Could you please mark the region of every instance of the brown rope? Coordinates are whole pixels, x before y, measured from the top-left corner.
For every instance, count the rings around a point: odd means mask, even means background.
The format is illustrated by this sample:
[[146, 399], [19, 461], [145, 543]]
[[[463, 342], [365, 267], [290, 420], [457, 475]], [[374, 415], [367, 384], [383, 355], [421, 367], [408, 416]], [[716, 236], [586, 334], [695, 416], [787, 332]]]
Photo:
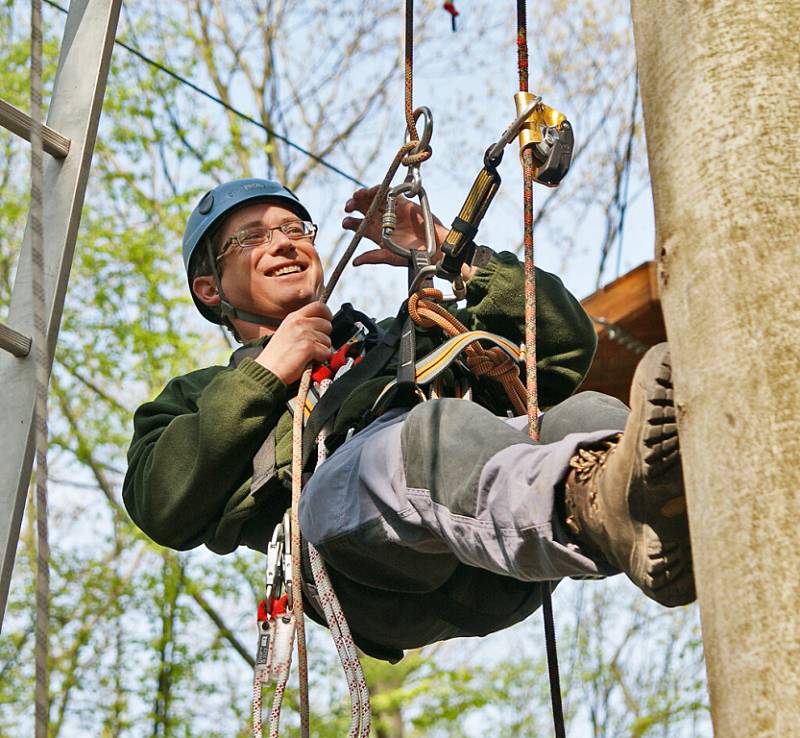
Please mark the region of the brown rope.
[[522, 153], [523, 173], [524, 236], [525, 282], [524, 291], [525, 313], [525, 328], [527, 399], [528, 433], [532, 440], [538, 440], [538, 397], [536, 335], [536, 298], [534, 256], [534, 212], [533, 189], [534, 159], [532, 151], [527, 147]]
[[[467, 365], [473, 373], [479, 376], [487, 376], [501, 383], [515, 411], [519, 414], [524, 414], [526, 406], [525, 388], [520, 379], [518, 367], [508, 354], [498, 347], [485, 348], [476, 341], [465, 348], [465, 352]], [[443, 299], [442, 293], [434, 288], [424, 288], [409, 297], [408, 306], [409, 317], [418, 325], [426, 328], [437, 327], [452, 337], [467, 332], [467, 328], [454, 316], [436, 302]]]
[[[405, 114], [409, 143], [414, 145], [410, 149], [416, 148], [420, 143], [413, 112], [413, 0], [405, 0], [404, 54], [405, 80]], [[414, 153], [408, 153], [404, 158], [402, 164], [407, 167], [425, 161], [430, 158], [432, 151], [430, 145], [421, 151]]]
[[[522, 153], [523, 178], [524, 227], [525, 281], [525, 334], [526, 356], [528, 432], [532, 440], [538, 441], [538, 398], [536, 348], [536, 302], [534, 246], [534, 211], [533, 188], [534, 164], [532, 151], [527, 147]], [[555, 738], [565, 738], [565, 728], [557, 656], [557, 650], [550, 582], [541, 582], [544, 628]], [[519, 84], [520, 91], [527, 92], [529, 88], [529, 74], [526, 15], [526, 0], [517, 0], [517, 37]]]
[[527, 29], [526, 20], [526, 0], [517, 0], [517, 39], [518, 61], [519, 87], [520, 91], [527, 92], [529, 88], [528, 85], [528, 76], [529, 72], [528, 61]]

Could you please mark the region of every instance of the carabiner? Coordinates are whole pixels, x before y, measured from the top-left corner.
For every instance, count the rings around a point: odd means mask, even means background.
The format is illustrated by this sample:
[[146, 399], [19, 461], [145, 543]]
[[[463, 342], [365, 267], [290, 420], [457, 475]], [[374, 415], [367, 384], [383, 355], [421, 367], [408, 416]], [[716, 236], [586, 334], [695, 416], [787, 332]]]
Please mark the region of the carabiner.
[[521, 112], [504, 132], [498, 141], [487, 150], [484, 158], [484, 162], [486, 166], [496, 167], [502, 159], [505, 147], [510, 143], [513, 138], [517, 136], [524, 125], [543, 99], [537, 95]]
[[[419, 164], [413, 164], [408, 167], [408, 172], [403, 182], [390, 189], [387, 195], [387, 202], [382, 221], [382, 245], [388, 250], [408, 260], [411, 260], [411, 250], [400, 246], [390, 238], [397, 225], [396, 208], [396, 199], [401, 195], [419, 198], [423, 221], [426, 250], [431, 261], [438, 251], [438, 247], [436, 243], [434, 222], [427, 194], [422, 184]], [[424, 117], [424, 126], [419, 141], [410, 154], [422, 153], [429, 147], [433, 129], [433, 118], [431, 110], [422, 105], [413, 112], [414, 121]], [[406, 142], [410, 142], [410, 132], [406, 130]]]
[[267, 549], [267, 559], [265, 593], [265, 598], [268, 612], [271, 608], [273, 600], [277, 599], [276, 594], [280, 592], [281, 585], [283, 584], [283, 578], [281, 569], [283, 564], [282, 559], [284, 547], [284, 528], [282, 524], [278, 524], [273, 532], [273, 535]]
[[[413, 118], [415, 122], [422, 116], [424, 119], [424, 128], [417, 144], [414, 149], [409, 152], [412, 155], [421, 153], [428, 149], [432, 137], [433, 129], [433, 118], [431, 110], [425, 106], [420, 106], [413, 111]], [[404, 142], [410, 143], [410, 132], [407, 128]]]
[[293, 611], [293, 575], [292, 554], [291, 531], [291, 510], [287, 510], [284, 515], [283, 522], [281, 526], [284, 533], [283, 558], [283, 566], [284, 588], [287, 595], [287, 610]]
[[382, 245], [388, 250], [410, 261], [411, 255], [411, 249], [402, 247], [394, 242], [391, 238], [391, 234], [395, 230], [397, 222], [396, 209], [396, 200], [398, 196], [405, 194], [419, 197], [424, 229], [426, 250], [431, 261], [436, 254], [438, 249], [435, 238], [435, 228], [432, 213], [426, 191], [420, 182], [414, 182], [407, 177], [405, 181], [390, 190], [387, 196], [387, 203], [382, 222]]

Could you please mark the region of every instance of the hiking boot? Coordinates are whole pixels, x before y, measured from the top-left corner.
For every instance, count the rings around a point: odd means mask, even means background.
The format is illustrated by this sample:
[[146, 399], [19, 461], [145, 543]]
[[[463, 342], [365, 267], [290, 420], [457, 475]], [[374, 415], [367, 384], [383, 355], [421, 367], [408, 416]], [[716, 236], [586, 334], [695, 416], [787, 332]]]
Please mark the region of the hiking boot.
[[650, 598], [668, 607], [687, 604], [696, 598], [673, 394], [671, 365], [668, 344], [662, 343], [650, 349], [640, 362], [634, 375], [630, 397], [631, 413], [627, 421], [625, 432], [579, 450], [569, 463], [572, 468], [566, 480], [564, 500], [567, 526], [588, 555], [601, 558], [622, 571]]

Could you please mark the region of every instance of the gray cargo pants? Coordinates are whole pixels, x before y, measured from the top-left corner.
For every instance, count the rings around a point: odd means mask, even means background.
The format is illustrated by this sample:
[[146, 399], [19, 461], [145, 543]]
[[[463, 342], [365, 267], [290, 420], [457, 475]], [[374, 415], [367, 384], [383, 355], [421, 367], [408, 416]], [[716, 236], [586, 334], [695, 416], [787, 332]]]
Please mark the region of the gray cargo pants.
[[[623, 429], [629, 410], [619, 400], [593, 392], [582, 392], [551, 409], [542, 416], [539, 444], [528, 439], [525, 418], [501, 419], [474, 403], [452, 399], [428, 401], [410, 410], [388, 412], [338, 449], [315, 472], [301, 497], [300, 522], [303, 535], [316, 546], [336, 578], [352, 586], [363, 606], [364, 592], [375, 592], [385, 608], [398, 609], [400, 600], [383, 597], [401, 592], [411, 596], [444, 591], [457, 602], [462, 615], [437, 612], [437, 617], [404, 629], [377, 605], [369, 618], [356, 616], [373, 641], [383, 632], [375, 617], [394, 622], [395, 637], [386, 642], [405, 648], [468, 632], [479, 634], [496, 629], [463, 613], [482, 612], [481, 600], [490, 588], [493, 608], [505, 616], [495, 620], [500, 628], [526, 617], [541, 601], [536, 582], [572, 576], [594, 577], [617, 573], [606, 564], [592, 560], [568, 537], [556, 511], [556, 495], [569, 470], [569, 460], [580, 446], [600, 440]], [[470, 581], [480, 580], [480, 591], [470, 591]], [[357, 605], [343, 602], [348, 618]], [[501, 603], [506, 591], [515, 602]]]

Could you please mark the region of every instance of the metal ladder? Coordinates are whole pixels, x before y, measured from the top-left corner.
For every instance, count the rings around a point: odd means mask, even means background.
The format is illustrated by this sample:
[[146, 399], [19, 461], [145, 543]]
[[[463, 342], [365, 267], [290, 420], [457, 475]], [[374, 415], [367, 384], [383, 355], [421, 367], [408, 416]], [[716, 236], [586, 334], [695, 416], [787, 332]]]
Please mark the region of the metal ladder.
[[[44, 198], [43, 228], [44, 236], [46, 334], [50, 367], [56, 343], [102, 105], [122, 0], [72, 0], [69, 6], [52, 97], [42, 136], [45, 154], [43, 186]], [[0, 627], [4, 616], [21, 524], [29, 486], [34, 452], [35, 363], [32, 350], [33, 318], [30, 246], [31, 226], [29, 217], [22, 244], [11, 300], [7, 324], [0, 323], [0, 522], [0, 549], [2, 556], [0, 575]], [[32, 118], [0, 98], [0, 125], [30, 142]]]

